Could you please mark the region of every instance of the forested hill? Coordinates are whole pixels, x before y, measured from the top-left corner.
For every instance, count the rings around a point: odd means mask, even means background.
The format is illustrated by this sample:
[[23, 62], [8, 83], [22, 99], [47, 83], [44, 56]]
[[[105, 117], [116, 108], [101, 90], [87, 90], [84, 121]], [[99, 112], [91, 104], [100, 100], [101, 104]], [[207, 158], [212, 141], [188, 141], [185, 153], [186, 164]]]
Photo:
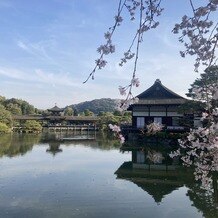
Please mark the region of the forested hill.
[[98, 114], [100, 112], [114, 112], [117, 108], [118, 103], [119, 105], [120, 100], [118, 99], [103, 98], [101, 99], [96, 99], [91, 101], [87, 101], [77, 104], [76, 104], [69, 106], [74, 108], [72, 109], [76, 109], [79, 113], [85, 111], [87, 109], [91, 111], [95, 114]]
[[[71, 107], [79, 113], [81, 113], [85, 111], [85, 110], [89, 110], [95, 114], [99, 114], [99, 112], [113, 112], [117, 110], [118, 105], [120, 101], [119, 99], [101, 98], [103, 99], [95, 99], [90, 101], [82, 102], [78, 104], [71, 105], [68, 107]], [[8, 111], [11, 115], [23, 115], [36, 114], [40, 114], [44, 112], [43, 110], [39, 110], [32, 105], [31, 105], [27, 102], [23, 100], [14, 98], [8, 99], [2, 96], [0, 96], [0, 110]], [[0, 116], [1, 118], [1, 113]]]
[[9, 112], [13, 115], [20, 115], [37, 114], [41, 112], [41, 111], [37, 109], [32, 105], [31, 105], [27, 102], [23, 100], [14, 98], [8, 99], [2, 96], [0, 96], [0, 108], [1, 110], [5, 110]]

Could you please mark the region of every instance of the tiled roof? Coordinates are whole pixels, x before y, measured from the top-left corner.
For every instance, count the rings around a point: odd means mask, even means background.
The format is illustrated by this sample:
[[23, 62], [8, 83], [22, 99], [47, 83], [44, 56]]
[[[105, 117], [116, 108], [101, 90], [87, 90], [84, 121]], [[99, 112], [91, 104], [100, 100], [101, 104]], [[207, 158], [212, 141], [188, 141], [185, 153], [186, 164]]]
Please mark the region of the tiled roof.
[[48, 111], [55, 112], [61, 112], [65, 109], [62, 109], [58, 107], [55, 105], [53, 108], [49, 109], [48, 110]]
[[139, 99], [139, 101], [138, 102], [131, 105], [129, 107], [127, 110], [132, 110], [133, 105], [134, 106], [145, 105], [179, 105], [184, 103], [188, 100], [177, 94], [169, 89], [163, 85], [159, 79], [157, 79], [153, 85], [149, 88], [137, 96]]
[[138, 99], [140, 100], [136, 103], [134, 104], [137, 105], [143, 104], [150, 105], [162, 105], [167, 104], [171, 105], [174, 104], [172, 105], [177, 104], [182, 104], [186, 102], [187, 100], [183, 98], [173, 99], [174, 98], [171, 98], [167, 99]]
[[184, 99], [183, 97], [177, 94], [169, 89], [163, 85], [159, 79], [157, 79], [153, 85], [149, 88], [137, 96], [140, 100], [143, 99]]

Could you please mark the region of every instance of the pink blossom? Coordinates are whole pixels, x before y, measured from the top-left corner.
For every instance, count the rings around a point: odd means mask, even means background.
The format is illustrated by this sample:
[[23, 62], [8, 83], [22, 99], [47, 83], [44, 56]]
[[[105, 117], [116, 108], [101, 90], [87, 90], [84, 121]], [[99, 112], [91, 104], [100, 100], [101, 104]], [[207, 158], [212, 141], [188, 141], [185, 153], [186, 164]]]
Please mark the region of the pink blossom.
[[159, 152], [153, 151], [148, 151], [147, 158], [154, 163], [162, 163], [163, 158], [164, 159], [163, 155]]
[[126, 95], [126, 88], [125, 87], [119, 86], [119, 91], [121, 95]]
[[123, 144], [125, 142], [125, 138], [124, 137], [121, 133], [121, 130], [119, 126], [110, 124], [108, 125], [110, 129], [114, 132], [115, 136], [119, 139], [121, 144]]
[[161, 131], [163, 129], [163, 125], [159, 123], [154, 122], [150, 124], [149, 124], [145, 127], [147, 127], [147, 133], [150, 134], [154, 134]]
[[131, 82], [133, 86], [134, 86], [138, 87], [140, 83], [138, 78], [133, 78]]

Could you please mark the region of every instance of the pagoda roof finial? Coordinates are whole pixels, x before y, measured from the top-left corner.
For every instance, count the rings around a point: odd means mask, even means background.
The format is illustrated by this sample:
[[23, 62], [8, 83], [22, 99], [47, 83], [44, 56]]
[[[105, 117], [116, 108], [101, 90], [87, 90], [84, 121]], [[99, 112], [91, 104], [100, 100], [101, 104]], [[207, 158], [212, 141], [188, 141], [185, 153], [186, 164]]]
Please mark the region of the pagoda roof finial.
[[62, 109], [58, 107], [56, 103], [55, 102], [55, 106], [53, 108], [49, 109], [48, 110], [48, 111], [55, 112], [60, 112], [64, 111], [64, 108], [62, 108]]
[[160, 83], [161, 85], [161, 80], [160, 79], [156, 79], [155, 83]]

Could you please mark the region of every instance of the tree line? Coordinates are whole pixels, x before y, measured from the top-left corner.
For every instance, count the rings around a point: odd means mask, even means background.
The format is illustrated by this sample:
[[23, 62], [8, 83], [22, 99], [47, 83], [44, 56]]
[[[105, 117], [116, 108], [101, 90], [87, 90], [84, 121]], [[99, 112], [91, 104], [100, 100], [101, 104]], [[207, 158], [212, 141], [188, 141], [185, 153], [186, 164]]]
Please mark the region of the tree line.
[[[41, 110], [34, 107], [34, 106], [23, 100], [14, 98], [8, 99], [0, 95], [0, 133], [7, 133], [11, 132], [13, 126], [17, 126], [13, 119], [13, 115], [48, 115], [50, 114], [48, 110]], [[131, 124], [131, 114], [128, 112], [121, 112], [114, 109], [114, 112], [110, 112], [100, 111], [97, 114], [87, 108], [82, 111], [78, 111], [77, 109], [72, 106], [67, 106], [62, 114], [65, 116], [98, 116], [99, 118], [98, 125], [99, 129], [103, 130], [107, 130], [108, 123], [119, 124], [125, 123]], [[27, 120], [22, 126], [22, 132], [39, 132], [43, 129], [39, 122], [32, 120]], [[100, 107], [104, 109], [104, 105]], [[104, 102], [108, 102], [106, 99]], [[112, 110], [112, 108], [109, 109]]]
[[42, 112], [43, 111], [36, 108], [32, 105], [30, 104], [26, 101], [19, 99], [14, 98], [8, 99], [2, 96], [0, 96], [0, 132], [1, 132], [5, 133], [10, 132], [13, 125], [13, 115], [24, 115], [37, 114], [41, 114]]

